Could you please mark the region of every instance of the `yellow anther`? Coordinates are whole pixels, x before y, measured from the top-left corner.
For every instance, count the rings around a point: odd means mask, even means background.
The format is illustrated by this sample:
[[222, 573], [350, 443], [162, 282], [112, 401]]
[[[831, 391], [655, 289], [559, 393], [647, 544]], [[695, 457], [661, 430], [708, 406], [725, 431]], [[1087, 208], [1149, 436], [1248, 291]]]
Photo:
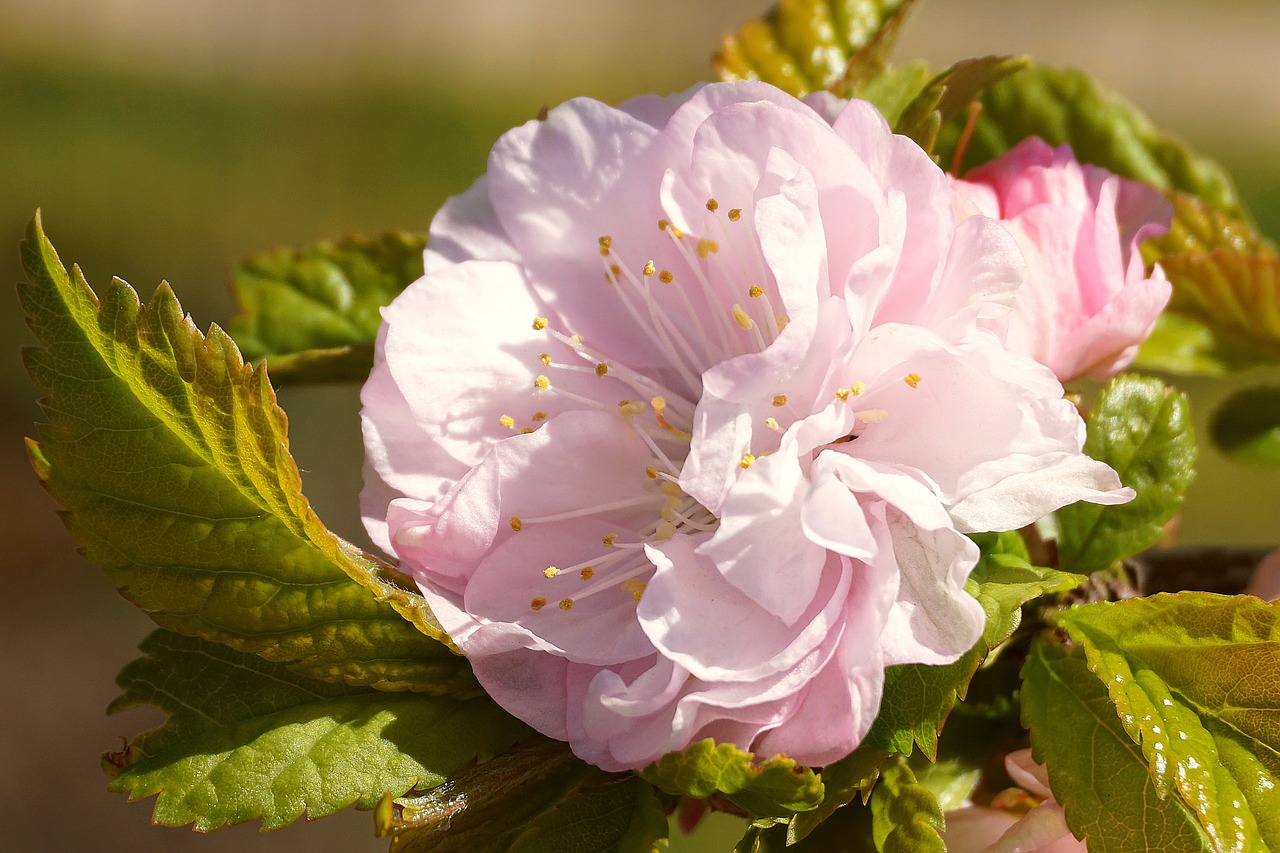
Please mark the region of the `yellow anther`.
[[706, 203], [706, 209], [711, 212], [717, 212], [719, 205], [715, 198], [709, 198]]
[[574, 602], [572, 598], [563, 598], [559, 603], [559, 608], [565, 611], [571, 610], [574, 605]]
[[649, 259], [645, 264], [642, 270], [643, 275], [647, 277], [654, 275], [656, 271], [656, 267], [653, 261]]
[[743, 470], [749, 468], [756, 460], [756, 456], [750, 453], [746, 453], [741, 457], [740, 466]]
[[665, 494], [671, 497], [680, 497], [683, 493], [679, 485], [668, 480], [664, 480], [659, 489]]
[[548, 320], [543, 317], [536, 317], [532, 323], [532, 327], [535, 331], [539, 331], [548, 327]]
[[548, 566], [543, 572], [544, 577], [548, 579], [553, 578], [558, 575], [560, 571], [557, 567], [553, 566]]
[[677, 531], [677, 527], [672, 522], [664, 521], [658, 524], [655, 534], [656, 539], [662, 541], [667, 540], [673, 537]]
[[783, 407], [787, 405], [788, 399], [785, 394], [778, 394], [773, 397], [772, 404], [775, 407]]
[[709, 254], [713, 254], [719, 252], [719, 247], [716, 242], [706, 238], [700, 238], [696, 245], [696, 250], [700, 258], [706, 258]]
[[752, 285], [748, 291], [748, 295], [752, 298], [759, 298], [765, 293], [762, 287], [758, 285]]
[[664, 503], [660, 511], [660, 517], [666, 522], [675, 522], [677, 518], [677, 512], [681, 505], [679, 500], [673, 498]]
[[917, 388], [922, 378], [918, 373], [913, 372], [904, 377], [903, 376], [903, 381], [912, 388]]
[[520, 434], [524, 435], [531, 434], [535, 430], [531, 427], [525, 427], [521, 429]]
[[570, 339], [576, 344], [581, 344], [582, 339], [580, 335], [573, 334]]
[[778, 331], [781, 332], [786, 328], [789, 323], [789, 318], [785, 315], [777, 315], [775, 318], [775, 324]]
[[607, 235], [599, 237], [598, 241], [600, 253], [603, 257], [609, 255], [612, 244], [612, 237]]
[[847, 388], [838, 388], [835, 392], [835, 397], [843, 402], [849, 398], [851, 391]]
[[607, 534], [602, 537], [602, 544], [606, 546], [613, 546], [618, 538], [619, 534], [615, 532]]
[[540, 422], [544, 420], [548, 417], [547, 413], [544, 411], [537, 411], [532, 415], [531, 420], [535, 422]]
[[660, 412], [665, 410], [667, 404], [665, 398], [661, 396], [655, 396], [650, 399], [650, 403], [655, 410]]
[[591, 566], [587, 566], [582, 569], [580, 573], [580, 578], [584, 581], [590, 580], [594, 575], [594, 570]]
[[545, 366], [549, 366], [552, 361], [550, 354], [543, 353], [538, 356], [540, 362]]
[[514, 418], [504, 413], [499, 419], [499, 423], [504, 427], [509, 429], [514, 428], [515, 424]]
[[670, 226], [670, 221], [664, 218], [658, 221], [658, 226], [659, 230], [664, 231]]
[[646, 475], [650, 479], [657, 480], [659, 475], [656, 467], [652, 466], [648, 466], [645, 470]]
[[779, 423], [776, 419], [777, 418], [767, 417], [764, 422], [766, 427], [777, 432], [781, 430]]
[[732, 308], [732, 313], [735, 321], [743, 330], [749, 330], [754, 327], [754, 323], [750, 317], [742, 307], [735, 302]]
[[620, 413], [627, 415], [635, 415], [643, 413], [646, 408], [646, 404], [641, 401], [624, 400], [619, 401], [619, 407]]
[[879, 423], [885, 421], [888, 416], [888, 412], [883, 409], [868, 409], [858, 413], [857, 417], [865, 423]]
[[646, 589], [646, 584], [635, 578], [631, 578], [621, 584], [622, 590], [632, 596], [633, 600], [637, 603], [639, 603]]
[[670, 284], [674, 279], [673, 273], [665, 269], [660, 271], [659, 276], [658, 275], [660, 281], [665, 284]]
[[608, 371], [608, 364], [601, 362], [603, 363], [598, 363], [595, 367], [595, 372], [597, 376], [602, 377], [606, 375]]
[[519, 532], [523, 526], [522, 520], [518, 516], [512, 515], [509, 521], [510, 528], [514, 532]]
[[736, 222], [740, 220], [742, 212], [741, 209], [736, 208], [732, 209], [728, 212], [728, 217], [730, 221]]
[[530, 603], [531, 609], [535, 611], [539, 610], [546, 606], [547, 602], [546, 598], [540, 596], [532, 599]]
[[684, 236], [684, 232], [672, 223], [669, 227], [670, 232], [675, 238], [679, 240], [683, 240]]
[[853, 396], [860, 396], [866, 391], [866, 384], [859, 380], [853, 382], [850, 387], [850, 394]]
[[547, 390], [550, 386], [550, 380], [544, 375], [540, 375], [535, 378], [534, 383], [535, 387], [540, 390]]

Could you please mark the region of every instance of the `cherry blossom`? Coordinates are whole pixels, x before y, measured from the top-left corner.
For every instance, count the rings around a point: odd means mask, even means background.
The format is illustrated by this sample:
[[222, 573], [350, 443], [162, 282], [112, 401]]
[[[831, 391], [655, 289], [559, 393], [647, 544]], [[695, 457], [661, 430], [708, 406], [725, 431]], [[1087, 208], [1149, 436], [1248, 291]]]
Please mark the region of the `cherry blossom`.
[[1044, 766], [1033, 762], [1030, 748], [1009, 753], [1005, 759], [1006, 770], [1019, 787], [1001, 792], [990, 807], [972, 805], [948, 811], [945, 815], [946, 829], [942, 835], [949, 853], [1087, 853], [1087, 845], [1074, 837], [1067, 825], [1062, 806], [1053, 798]]
[[1008, 346], [1049, 366], [1063, 383], [1084, 375], [1097, 379], [1107, 379], [1129, 365], [1171, 296], [1171, 286], [1157, 265], [1149, 277], [1138, 249], [1140, 242], [1168, 231], [1173, 209], [1163, 195], [1153, 188], [1077, 161], [1069, 145], [1054, 148], [1032, 136], [995, 160], [969, 173], [959, 186], [984, 214], [1003, 220], [1022, 247], [1028, 264], [1027, 280], [1018, 295], [1007, 338]]
[[512, 713], [606, 770], [638, 767], [705, 737], [819, 766], [847, 754], [863, 738], [878, 710], [885, 666], [955, 661], [981, 634], [984, 610], [963, 588], [979, 554], [965, 533], [1017, 528], [1077, 499], [1114, 504], [1132, 498], [1111, 469], [1081, 454], [1084, 426], [1050, 370], [1002, 344], [1011, 304], [1024, 275], [1022, 253], [1002, 224], [978, 214], [961, 218], [951, 182], [912, 141], [894, 135], [871, 105], [822, 96], [801, 102], [764, 83], [711, 84], [671, 98], [645, 97], [616, 107], [574, 99], [499, 139], [484, 177], [445, 206], [432, 224], [424, 275], [385, 310], [375, 367], [361, 398], [369, 468], [362, 502], [369, 533], [411, 574], [488, 693]]

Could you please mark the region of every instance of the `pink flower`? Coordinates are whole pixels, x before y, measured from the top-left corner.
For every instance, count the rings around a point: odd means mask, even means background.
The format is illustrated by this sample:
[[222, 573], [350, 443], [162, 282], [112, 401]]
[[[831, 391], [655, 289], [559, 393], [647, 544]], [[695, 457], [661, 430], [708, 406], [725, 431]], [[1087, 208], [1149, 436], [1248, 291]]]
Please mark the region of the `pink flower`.
[[425, 276], [385, 310], [375, 369], [361, 397], [370, 471], [362, 503], [370, 532], [413, 576], [488, 692], [511, 712], [602, 768], [635, 768], [705, 737], [818, 765], [843, 756], [861, 740], [877, 712], [886, 665], [951, 662], [974, 644], [984, 611], [962, 588], [978, 554], [964, 532], [1016, 528], [1079, 498], [1113, 504], [1131, 497], [1109, 468], [1080, 454], [1084, 427], [1050, 371], [1000, 345], [1011, 294], [1021, 281], [1021, 258], [1007, 231], [984, 216], [957, 222], [949, 181], [913, 142], [893, 135], [871, 105], [824, 97], [803, 103], [764, 83], [712, 84], [673, 98], [641, 98], [614, 108], [588, 100], [573, 100], [498, 140], [486, 176], [443, 208], [432, 225]]
[[1264, 557], [1259, 563], [1244, 590], [1244, 594], [1250, 594], [1266, 600], [1276, 601], [1280, 599], [1280, 550], [1276, 550]]
[[970, 806], [948, 811], [945, 815], [946, 827], [943, 837], [948, 853], [1087, 853], [1086, 843], [1076, 839], [1067, 826], [1062, 807], [1053, 798], [1044, 766], [1035, 763], [1028, 748], [1008, 754], [1005, 760], [1007, 772], [1023, 790], [1003, 792], [996, 798], [997, 803], [1020, 807], [1033, 806], [1023, 813], [1005, 808]]
[[999, 158], [969, 173], [959, 185], [982, 213], [1002, 220], [1019, 240], [1028, 264], [1027, 280], [1018, 295], [1009, 329], [1008, 346], [1049, 366], [1063, 383], [1084, 375], [1097, 379], [1110, 378], [1128, 365], [1170, 298], [1171, 287], [1158, 266], [1148, 279], [1138, 247], [1142, 241], [1168, 231], [1173, 209], [1158, 190], [1076, 161], [1069, 145], [1054, 149], [1038, 138], [1028, 138]]

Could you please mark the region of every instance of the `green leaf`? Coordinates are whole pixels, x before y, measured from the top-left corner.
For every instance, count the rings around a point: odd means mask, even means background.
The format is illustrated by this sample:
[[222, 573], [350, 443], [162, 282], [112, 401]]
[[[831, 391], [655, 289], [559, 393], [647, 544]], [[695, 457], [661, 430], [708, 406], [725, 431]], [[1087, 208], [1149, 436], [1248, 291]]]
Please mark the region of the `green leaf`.
[[849, 756], [822, 768], [824, 795], [816, 809], [798, 813], [791, 819], [788, 831], [788, 843], [793, 844], [805, 839], [827, 823], [833, 815], [858, 798], [865, 802], [879, 775], [879, 767], [889, 757], [890, 753], [865, 741]]
[[172, 826], [194, 823], [201, 832], [260, 818], [264, 829], [283, 827], [304, 814], [313, 820], [349, 806], [371, 809], [388, 790], [394, 795], [435, 786], [473, 761], [487, 761], [529, 732], [486, 697], [465, 700], [400, 693], [393, 694], [302, 678], [281, 665], [214, 643], [161, 630], [148, 637], [142, 647], [147, 656], [127, 665], [118, 680], [125, 693], [112, 704], [111, 711], [148, 703], [168, 712], [169, 720], [108, 759], [119, 771], [109, 787], [134, 799], [157, 795], [153, 821]]
[[931, 79], [903, 110], [895, 125], [895, 131], [913, 139], [928, 153], [932, 154], [936, 145], [939, 132], [943, 124], [967, 113], [969, 106], [992, 84], [1026, 67], [1030, 60], [1024, 57], [989, 56], [960, 61]]
[[652, 787], [637, 776], [630, 776], [597, 786], [585, 788], [567, 798], [542, 815], [526, 830], [516, 838], [510, 849], [514, 853], [650, 853], [665, 849], [668, 830], [667, 818]]
[[1280, 849], [1280, 710], [1274, 698], [1280, 680], [1280, 607], [1252, 596], [1221, 596], [1195, 591], [1077, 607], [1060, 614], [1056, 621], [1085, 652], [1089, 668], [1106, 689], [1128, 738], [1139, 745], [1159, 796], [1173, 795], [1194, 812], [1206, 834], [1226, 850]]
[[1085, 654], [1082, 648], [1062, 645], [1044, 636], [1035, 641], [1023, 671], [1023, 724], [1030, 729], [1035, 760], [1046, 764], [1054, 797], [1063, 804], [1068, 825], [1077, 836], [1087, 840], [1090, 853], [1146, 853], [1150, 851], [1206, 852], [1215, 850], [1190, 809], [1177, 797], [1160, 797], [1140, 749], [1125, 732], [1102, 683], [1086, 667]]
[[761, 18], [748, 20], [735, 34], [725, 36], [720, 50], [713, 58], [713, 66], [722, 80], [760, 79], [799, 97], [814, 91], [843, 87], [847, 79], [853, 86], [870, 77], [882, 67], [903, 17], [912, 5], [912, 0], [781, 0]]
[[1196, 446], [1187, 397], [1155, 379], [1123, 374], [1111, 380], [1100, 393], [1088, 417], [1085, 453], [1114, 467], [1123, 483], [1138, 493], [1132, 502], [1111, 507], [1081, 502], [1058, 510], [1060, 560], [1063, 568], [1082, 573], [1107, 569], [1119, 560], [1139, 552], [1159, 541], [1161, 526], [1175, 514], [1194, 475]]
[[446, 783], [418, 797], [385, 798], [374, 818], [378, 836], [391, 836], [391, 853], [453, 853], [507, 853], [515, 839], [546, 813], [587, 785], [617, 780], [575, 758], [565, 743], [536, 735], [491, 760], [464, 770]]
[[233, 342], [215, 325], [206, 339], [186, 317], [166, 285], [145, 308], [127, 283], [114, 279], [100, 301], [77, 270], [69, 277], [43, 232], [38, 214], [21, 249], [29, 280], [18, 291], [41, 347], [25, 351], [28, 372], [46, 396], [39, 443], [28, 442], [32, 463], [50, 493], [66, 509], [63, 519], [89, 558], [103, 567], [124, 594], [164, 628], [219, 642], [281, 662], [306, 675], [393, 690], [472, 694], [480, 692], [465, 661], [422, 632], [445, 636], [414, 589], [386, 565], [330, 534], [302, 494], [298, 469], [289, 454], [285, 419], [263, 368], [244, 365]]
[[936, 757], [938, 735], [958, 698], [962, 698], [976, 670], [991, 650], [1008, 638], [1020, 623], [1020, 605], [1042, 595], [1070, 590], [1083, 581], [1082, 577], [1030, 565], [1020, 538], [1015, 532], [974, 537], [983, 547], [983, 557], [966, 583], [966, 590], [981, 603], [986, 614], [984, 635], [972, 649], [952, 664], [937, 666], [914, 664], [891, 667], [886, 670], [884, 692], [880, 711], [864, 743], [889, 753], [910, 754], [916, 745], [932, 760]]
[[739, 750], [731, 744], [718, 744], [709, 738], [691, 745], [682, 751], [669, 753], [640, 771], [641, 777], [667, 793], [702, 799], [720, 793], [755, 817], [778, 816], [815, 809], [823, 798], [823, 782], [813, 770], [799, 766], [792, 760], [781, 755], [757, 764], [751, 754]]
[[851, 89], [849, 95], [872, 103], [879, 110], [891, 127], [897, 125], [904, 110], [920, 93], [932, 78], [929, 66], [921, 60], [898, 67], [886, 69]]
[[1141, 346], [1133, 364], [1135, 368], [1157, 370], [1190, 375], [1222, 376], [1272, 362], [1271, 357], [1242, 342], [1215, 331], [1208, 323], [1166, 310], [1159, 318], [1153, 332]]
[[880, 780], [872, 792], [870, 803], [873, 833], [876, 849], [882, 853], [945, 853], [946, 847], [939, 835], [945, 824], [941, 810], [933, 794], [918, 783], [904, 757], [897, 757], [882, 765]]
[[1208, 326], [1216, 335], [1253, 349], [1272, 362], [1280, 359], [1280, 257], [1267, 253], [1240, 254], [1229, 249], [1216, 249], [1205, 254], [1168, 255], [1161, 257], [1160, 264], [1173, 285], [1174, 292], [1167, 309]]
[[[1202, 199], [1238, 221], [1249, 222], [1227, 170], [1179, 141], [1160, 132], [1142, 112], [1126, 101], [1105, 90], [1084, 72], [1034, 65], [991, 86], [982, 97], [983, 113], [963, 156], [965, 170], [995, 158], [1029, 136], [1037, 136], [1054, 145], [1070, 142], [1077, 158], [1164, 190], [1179, 190]], [[938, 148], [949, 158], [964, 126], [961, 118], [945, 128]]]
[[1143, 243], [1144, 257], [1151, 263], [1165, 256], [1202, 254], [1218, 249], [1225, 249], [1242, 254], [1274, 254], [1274, 246], [1252, 226], [1203, 199], [1174, 188], [1166, 193], [1173, 207], [1173, 219], [1168, 233]]
[[1280, 466], [1280, 387], [1265, 386], [1245, 389], [1234, 394], [1218, 407], [1213, 416], [1210, 428], [1212, 438], [1216, 446], [1239, 461]]
[[363, 380], [372, 368], [372, 345], [381, 322], [380, 310], [423, 273], [424, 236], [402, 232], [390, 232], [375, 238], [348, 237], [295, 249], [282, 248], [256, 254], [240, 262], [233, 271], [232, 289], [242, 312], [228, 324], [228, 330], [249, 359], [268, 358], [276, 382]]

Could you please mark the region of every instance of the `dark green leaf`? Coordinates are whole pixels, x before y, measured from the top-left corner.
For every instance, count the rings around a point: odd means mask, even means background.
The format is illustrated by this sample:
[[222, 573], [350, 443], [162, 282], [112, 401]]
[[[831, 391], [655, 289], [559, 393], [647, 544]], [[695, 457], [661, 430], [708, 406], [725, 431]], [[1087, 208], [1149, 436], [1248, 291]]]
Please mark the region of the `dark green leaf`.
[[701, 799], [720, 793], [754, 816], [775, 816], [813, 809], [822, 801], [823, 783], [813, 770], [797, 766], [791, 759], [780, 755], [757, 764], [751, 754], [739, 750], [731, 744], [716, 744], [711, 738], [693, 744], [682, 751], [667, 754], [641, 771], [641, 776], [660, 789], [670, 793]]
[[261, 818], [264, 829], [281, 828], [304, 814], [313, 820], [354, 804], [368, 810], [385, 794], [432, 787], [473, 761], [485, 761], [529, 732], [486, 697], [464, 700], [401, 693], [393, 694], [306, 679], [275, 663], [196, 638], [157, 630], [142, 644], [147, 656], [128, 665], [118, 679], [125, 693], [112, 704], [112, 710], [143, 704], [155, 705], [170, 714], [165, 726], [144, 735], [108, 760], [118, 771], [110, 787], [135, 799], [157, 795], [153, 820], [166, 825], [194, 824], [201, 831]]
[[1280, 387], [1267, 386], [1250, 388], [1237, 392], [1220, 405], [1214, 413], [1210, 430], [1214, 442], [1219, 448], [1239, 461], [1280, 466]]
[[1089, 668], [1104, 687], [1130, 740], [1138, 744], [1159, 795], [1178, 799], [1197, 816], [1206, 834], [1227, 850], [1280, 849], [1280, 712], [1274, 693], [1280, 681], [1280, 606], [1251, 596], [1219, 596], [1208, 593], [1189, 592], [1077, 607], [1061, 613], [1056, 621], [1085, 652]]
[[585, 788], [571, 795], [535, 820], [531, 826], [516, 838], [510, 849], [511, 853], [653, 853], [658, 850], [665, 850], [668, 831], [667, 818], [651, 786], [636, 776], [629, 776], [597, 786]]
[[983, 546], [983, 556], [966, 584], [966, 588], [983, 606], [987, 620], [983, 636], [975, 646], [955, 663], [939, 666], [917, 664], [892, 667], [886, 670], [884, 694], [878, 716], [864, 743], [890, 753], [910, 754], [916, 745], [932, 760], [936, 755], [938, 734], [958, 698], [962, 698], [974, 673], [990, 651], [1010, 636], [1019, 623], [1021, 605], [1042, 595], [1069, 590], [1083, 581], [1081, 577], [1030, 565], [1020, 538], [1015, 533], [985, 535], [979, 539]]
[[1023, 672], [1023, 723], [1030, 729], [1035, 760], [1046, 764], [1054, 796], [1064, 806], [1067, 822], [1075, 834], [1087, 840], [1090, 853], [1148, 853], [1152, 851], [1179, 851], [1183, 853], [1208, 853], [1214, 849], [1191, 810], [1177, 797], [1160, 797], [1140, 749], [1127, 735], [1101, 681], [1087, 670], [1084, 650], [1041, 637], [1033, 646]]
[[882, 853], [945, 853], [946, 848], [939, 834], [945, 823], [936, 799], [930, 791], [919, 784], [905, 759], [900, 756], [890, 760], [881, 766], [881, 778], [872, 792], [870, 803], [873, 833], [876, 849]]
[[889, 757], [890, 753], [864, 741], [862, 745], [848, 756], [822, 769], [824, 797], [816, 809], [799, 813], [791, 820], [788, 832], [788, 841], [793, 844], [808, 837], [822, 826], [838, 811], [858, 798], [865, 803], [873, 786], [878, 778], [880, 765]]
[[380, 836], [391, 836], [391, 853], [507, 853], [515, 839], [540, 817], [587, 784], [606, 782], [612, 778], [575, 758], [564, 743], [536, 736], [489, 761], [467, 769], [423, 796], [383, 800], [387, 808], [379, 807], [376, 830]]
[[846, 79], [853, 86], [873, 75], [883, 64], [904, 15], [912, 4], [912, 0], [781, 0], [762, 17], [749, 20], [734, 34], [726, 36], [712, 63], [722, 80], [759, 79], [774, 85], [798, 97], [814, 91], [845, 86]]
[[372, 367], [372, 345], [381, 322], [380, 309], [423, 273], [424, 237], [403, 232], [391, 232], [376, 238], [347, 237], [337, 241], [325, 241], [297, 249], [277, 249], [245, 258], [234, 269], [232, 289], [242, 311], [227, 327], [247, 358], [267, 358], [276, 382], [362, 380]]
[[[995, 158], [1028, 136], [1037, 136], [1054, 145], [1070, 142], [1077, 158], [1164, 190], [1178, 190], [1201, 198], [1220, 211], [1247, 224], [1248, 219], [1227, 171], [1211, 160], [1196, 153], [1180, 141], [1161, 133], [1136, 107], [1104, 89], [1084, 72], [1034, 65], [991, 86], [982, 97], [983, 113], [963, 157], [965, 170]], [[949, 159], [963, 126], [962, 118], [945, 128], [938, 147]]]
[[1144, 550], [1158, 541], [1162, 527], [1182, 505], [1182, 496], [1194, 476], [1196, 446], [1187, 397], [1155, 379], [1123, 374], [1111, 380], [1100, 393], [1088, 417], [1085, 453], [1114, 467], [1124, 484], [1138, 493], [1132, 502], [1111, 507], [1081, 502], [1059, 510], [1059, 554], [1063, 568], [1083, 573], [1107, 569], [1119, 560]]
[[928, 153], [933, 154], [941, 125], [967, 113], [969, 106], [990, 86], [1027, 66], [1030, 60], [1023, 57], [989, 56], [961, 61], [931, 79], [903, 110], [895, 125], [895, 131], [912, 138]]
[[29, 279], [19, 292], [40, 346], [25, 353], [30, 374], [46, 395], [39, 443], [28, 442], [33, 465], [53, 497], [67, 510], [63, 517], [89, 558], [103, 567], [125, 595], [165, 628], [223, 643], [285, 663], [305, 675], [394, 690], [476, 694], [478, 689], [465, 662], [424, 632], [444, 637], [416, 590], [383, 563], [331, 535], [302, 494], [298, 469], [289, 454], [285, 419], [263, 368], [244, 365], [233, 342], [215, 326], [205, 338], [186, 317], [166, 285], [145, 308], [128, 285], [115, 279], [100, 301], [77, 270], [68, 276], [36, 217], [21, 250]]

